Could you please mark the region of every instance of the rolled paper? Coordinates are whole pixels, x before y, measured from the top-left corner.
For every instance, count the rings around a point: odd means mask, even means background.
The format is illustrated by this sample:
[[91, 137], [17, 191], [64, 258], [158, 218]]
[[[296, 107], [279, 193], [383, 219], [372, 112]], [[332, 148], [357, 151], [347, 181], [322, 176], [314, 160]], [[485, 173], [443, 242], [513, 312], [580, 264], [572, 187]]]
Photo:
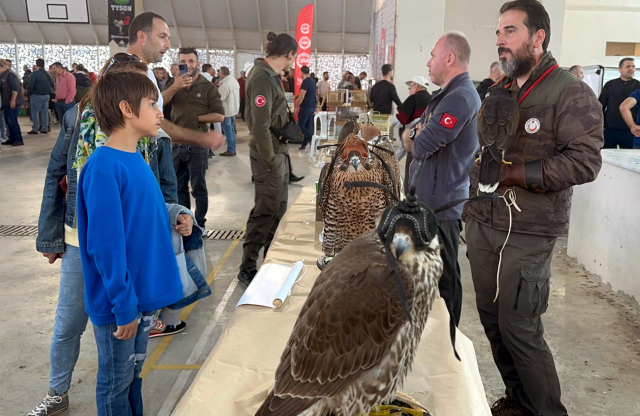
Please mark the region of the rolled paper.
[[273, 302], [274, 308], [280, 308], [283, 304], [286, 299], [290, 294], [291, 290], [297, 279], [299, 274], [302, 269], [303, 265], [302, 261], [297, 261], [294, 265], [292, 269], [277, 294]]

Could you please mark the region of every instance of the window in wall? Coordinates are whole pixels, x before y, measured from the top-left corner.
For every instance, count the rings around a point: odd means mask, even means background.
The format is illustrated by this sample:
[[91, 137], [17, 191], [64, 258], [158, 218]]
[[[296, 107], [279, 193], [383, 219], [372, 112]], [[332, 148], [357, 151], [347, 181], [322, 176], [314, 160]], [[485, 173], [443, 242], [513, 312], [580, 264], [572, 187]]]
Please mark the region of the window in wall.
[[332, 89], [335, 90], [338, 84], [342, 79], [343, 74], [342, 65], [342, 55], [338, 54], [318, 54], [317, 57], [318, 61], [316, 67], [314, 71], [319, 78], [321, 78], [324, 71], [329, 72], [330, 79], [329, 80]]
[[12, 43], [0, 43], [0, 59], [11, 59], [14, 64], [16, 62], [15, 51], [15, 45]]
[[82, 64], [89, 72], [93, 72], [98, 73], [101, 67], [102, 66], [98, 67], [98, 46], [82, 45], [73, 45], [72, 50], [73, 62], [75, 63]]
[[108, 46], [98, 46], [98, 71], [96, 71], [96, 74], [101, 70], [107, 61], [110, 60], [111, 56], [110, 49]]
[[229, 68], [230, 74], [235, 74], [235, 58], [233, 50], [209, 50], [209, 62], [217, 71], [220, 67], [225, 66]]
[[67, 67], [71, 66], [72, 62], [70, 62], [71, 56], [69, 45], [57, 45], [45, 44], [45, 64], [48, 69], [48, 66], [55, 62], [60, 62], [63, 66]]
[[[358, 77], [361, 72], [369, 72], [369, 57], [366, 55], [345, 55], [343, 72], [348, 70], [353, 73], [355, 77]], [[372, 76], [368, 73], [368, 77]], [[362, 89], [366, 89], [365, 85]]]
[[631, 57], [636, 56], [640, 56], [640, 43], [618, 42], [606, 42], [606, 56], [618, 56], [622, 57], [627, 56]]
[[23, 66], [27, 65], [30, 71], [35, 64], [36, 59], [43, 57], [43, 50], [41, 44], [18, 44], [19, 68], [15, 68], [15, 60], [14, 63], [14, 70], [17, 70], [19, 76], [22, 77], [24, 74]]

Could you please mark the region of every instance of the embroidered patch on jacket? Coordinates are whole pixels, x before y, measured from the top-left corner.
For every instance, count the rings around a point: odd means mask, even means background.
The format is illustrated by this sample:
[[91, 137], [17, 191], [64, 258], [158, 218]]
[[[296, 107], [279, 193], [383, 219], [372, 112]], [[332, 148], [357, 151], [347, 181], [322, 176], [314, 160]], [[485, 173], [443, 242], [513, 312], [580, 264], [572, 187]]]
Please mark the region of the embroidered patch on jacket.
[[258, 95], [255, 99], [255, 103], [257, 107], [263, 107], [266, 103], [266, 99], [264, 96], [260, 95]]
[[454, 117], [446, 113], [444, 113], [440, 121], [440, 124], [445, 127], [449, 129], [453, 129], [455, 126], [458, 120]]
[[540, 121], [536, 118], [530, 118], [525, 124], [525, 131], [530, 134], [534, 134], [534, 133], [538, 132], [541, 126]]

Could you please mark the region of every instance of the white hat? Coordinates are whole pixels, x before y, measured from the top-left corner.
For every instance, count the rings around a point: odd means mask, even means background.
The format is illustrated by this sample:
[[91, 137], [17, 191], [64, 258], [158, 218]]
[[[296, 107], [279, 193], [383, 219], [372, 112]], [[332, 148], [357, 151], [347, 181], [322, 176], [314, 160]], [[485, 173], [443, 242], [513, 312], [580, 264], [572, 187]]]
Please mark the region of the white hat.
[[412, 82], [423, 87], [426, 88], [430, 85], [428, 81], [425, 77], [421, 76], [414, 76], [411, 80], [406, 82], [406, 85], [410, 86]]

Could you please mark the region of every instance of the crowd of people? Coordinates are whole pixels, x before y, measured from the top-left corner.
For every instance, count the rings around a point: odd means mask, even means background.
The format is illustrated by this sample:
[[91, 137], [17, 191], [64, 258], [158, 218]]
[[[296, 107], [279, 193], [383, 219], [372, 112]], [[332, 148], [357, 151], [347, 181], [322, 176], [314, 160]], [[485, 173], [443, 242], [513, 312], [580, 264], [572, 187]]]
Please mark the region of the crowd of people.
[[[195, 48], [181, 48], [169, 71], [157, 65], [170, 47], [170, 29], [162, 16], [148, 11], [137, 16], [129, 25], [130, 43], [126, 53], [115, 54], [97, 75], [74, 63], [70, 71], [57, 61], [47, 69], [40, 58], [20, 83], [8, 60], [0, 60], [0, 92], [9, 145], [23, 144], [16, 115], [26, 88], [33, 124], [30, 135], [50, 132], [51, 106], [62, 127], [47, 170], [36, 247], [51, 264], [61, 259], [60, 291], [50, 351], [50, 385], [44, 400], [27, 416], [54, 415], [69, 407], [69, 388], [87, 321], [92, 320], [99, 358], [96, 392], [98, 415], [143, 415], [140, 373], [146, 357], [148, 338], [177, 334], [188, 325], [179, 318], [183, 302], [183, 283], [201, 270], [208, 200], [206, 176], [210, 152], [228, 144], [221, 156], [236, 156], [236, 117], [240, 114], [252, 134], [249, 153], [256, 202], [248, 218], [238, 279], [248, 286], [256, 275], [261, 252], [266, 255], [288, 204], [288, 183], [301, 179], [292, 174], [287, 144], [304, 136], [300, 149], [305, 150], [313, 135], [312, 119], [318, 108], [324, 110], [331, 87], [328, 71], [318, 80], [306, 65], [300, 68], [303, 80], [294, 103], [295, 122], [285, 94], [295, 90], [293, 70], [298, 44], [290, 35], [269, 33], [264, 58], [256, 59], [252, 70], [236, 79], [227, 67], [216, 69], [201, 61]], [[438, 288], [457, 325], [462, 317], [462, 289], [458, 250], [463, 219], [478, 311], [506, 389], [505, 396], [492, 406], [493, 416], [567, 416], [551, 351], [545, 340], [541, 317], [546, 312], [549, 295], [550, 263], [557, 237], [567, 234], [571, 187], [594, 180], [601, 166], [600, 148], [632, 145], [640, 130], [633, 111], [640, 99], [640, 82], [635, 80], [632, 58], [620, 60], [620, 78], [606, 84], [599, 99], [582, 79], [582, 68], [560, 69], [548, 48], [551, 22], [543, 5], [535, 0], [518, 0], [503, 4], [497, 29], [498, 61], [491, 64], [489, 77], [475, 87], [468, 73], [471, 45], [462, 33], [446, 33], [435, 43], [428, 64], [430, 80], [419, 75], [405, 81], [410, 96], [401, 103], [394, 82], [393, 66], [386, 64], [381, 68], [382, 78], [368, 89], [372, 110], [392, 116], [393, 124], [401, 128], [400, 158], [407, 153], [406, 180], [416, 172], [415, 159], [426, 159], [418, 180], [418, 199], [432, 208], [446, 207], [436, 215], [445, 269]], [[481, 105], [497, 89], [505, 89], [521, 110], [514, 145], [505, 153], [498, 192], [504, 200], [476, 200], [450, 205], [476, 194], [478, 183], [478, 123], [483, 123]], [[337, 88], [359, 91], [368, 78], [365, 72], [356, 76], [347, 70]], [[440, 88], [430, 95], [430, 83]], [[521, 211], [513, 219], [511, 206]]]

